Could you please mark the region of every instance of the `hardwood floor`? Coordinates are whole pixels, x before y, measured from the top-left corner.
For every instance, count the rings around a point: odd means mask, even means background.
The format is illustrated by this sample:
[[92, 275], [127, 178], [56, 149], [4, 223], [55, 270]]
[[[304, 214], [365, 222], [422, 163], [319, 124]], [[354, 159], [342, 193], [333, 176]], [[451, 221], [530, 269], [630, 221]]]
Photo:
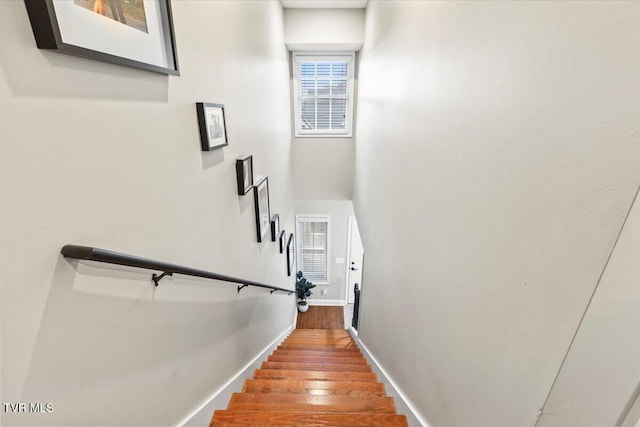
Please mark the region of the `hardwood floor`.
[[305, 313], [298, 313], [296, 329], [344, 329], [344, 311], [342, 306], [310, 306], [308, 311]]
[[379, 383], [376, 375], [372, 371], [350, 334], [342, 328], [333, 330], [321, 329], [295, 329], [254, 374], [254, 379], [246, 380], [242, 392], [233, 394], [226, 410], [216, 410], [211, 421], [211, 426], [239, 427], [244, 426], [342, 426], [346, 427], [365, 426], [407, 426], [406, 416], [397, 414], [393, 398], [386, 396], [383, 384]]

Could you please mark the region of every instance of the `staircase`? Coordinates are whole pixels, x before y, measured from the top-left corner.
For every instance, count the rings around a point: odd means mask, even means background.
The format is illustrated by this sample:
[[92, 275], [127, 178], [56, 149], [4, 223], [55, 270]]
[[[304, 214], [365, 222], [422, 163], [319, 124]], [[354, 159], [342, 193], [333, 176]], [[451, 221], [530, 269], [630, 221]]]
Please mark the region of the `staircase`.
[[226, 410], [216, 410], [211, 421], [211, 426], [301, 426], [305, 425], [320, 426], [407, 426], [406, 416], [396, 414], [393, 398], [386, 397], [383, 384], [379, 383], [348, 331], [336, 329], [296, 329], [281, 344], [254, 374], [254, 378], [245, 381], [242, 393], [234, 393]]

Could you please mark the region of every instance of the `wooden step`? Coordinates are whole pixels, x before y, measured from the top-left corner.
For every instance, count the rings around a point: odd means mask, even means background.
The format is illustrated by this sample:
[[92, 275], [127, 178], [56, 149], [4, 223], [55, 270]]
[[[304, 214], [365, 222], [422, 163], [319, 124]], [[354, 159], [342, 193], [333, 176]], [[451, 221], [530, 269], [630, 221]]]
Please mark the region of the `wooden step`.
[[315, 336], [319, 335], [324, 336], [352, 336], [347, 330], [341, 329], [294, 329], [289, 336]]
[[293, 394], [249, 393], [234, 393], [228, 406], [228, 410], [241, 410], [254, 411], [258, 410], [302, 412], [358, 412], [385, 413], [392, 414], [396, 412], [393, 398], [387, 397], [332, 396], [324, 396]]
[[360, 352], [337, 352], [314, 350], [276, 349], [272, 354], [275, 356], [289, 356], [312, 357], [320, 357], [343, 358], [358, 358], [365, 359]]
[[367, 362], [362, 356], [358, 357], [342, 357], [338, 356], [334, 357], [330, 356], [320, 356], [298, 355], [294, 354], [284, 355], [278, 353], [274, 353], [268, 357], [267, 361], [272, 362], [294, 362], [313, 363], [336, 364], [367, 364]]
[[327, 381], [299, 380], [270, 380], [250, 379], [245, 381], [242, 392], [251, 393], [275, 393], [298, 394], [327, 395], [366, 396], [384, 396], [385, 392], [383, 384], [376, 382], [352, 381]]
[[261, 369], [276, 369], [299, 370], [325, 371], [346, 372], [372, 372], [370, 365], [354, 364], [331, 364], [315, 363], [293, 362], [268, 362], [262, 362]]
[[321, 371], [304, 371], [296, 370], [274, 369], [259, 369], [254, 372], [254, 378], [259, 379], [298, 379], [319, 380], [342, 381], [370, 381], [377, 382], [377, 375], [371, 372], [343, 372]]
[[286, 427], [309, 426], [363, 427], [377, 426], [382, 427], [404, 427], [408, 426], [405, 415], [368, 413], [307, 413], [274, 411], [254, 412], [223, 410], [216, 410], [210, 426], [230, 427], [243, 426], [251, 426], [255, 427], [276, 425]]
[[324, 346], [320, 346], [307, 344], [280, 344], [275, 350], [291, 350], [314, 351], [319, 351], [341, 353], [351, 352], [361, 354], [358, 347], [336, 348], [332, 348]]
[[353, 341], [353, 337], [348, 334], [337, 334], [333, 333], [323, 334], [317, 333], [319, 334], [290, 334], [285, 340], [301, 340], [299, 339], [306, 340], [334, 340], [332, 341], [340, 340], [344, 340]]
[[305, 341], [322, 342], [333, 343], [346, 342], [354, 344], [355, 343], [352, 337], [348, 336], [323, 336], [317, 335], [319, 336], [289, 336], [283, 341], [287, 342], [294, 341]]

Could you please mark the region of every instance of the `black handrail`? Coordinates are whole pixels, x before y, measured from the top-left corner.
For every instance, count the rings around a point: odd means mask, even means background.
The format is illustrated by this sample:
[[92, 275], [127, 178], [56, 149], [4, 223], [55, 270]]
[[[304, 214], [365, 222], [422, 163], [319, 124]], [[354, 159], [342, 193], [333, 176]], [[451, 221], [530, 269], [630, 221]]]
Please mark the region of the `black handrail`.
[[252, 281], [178, 265], [111, 251], [98, 248], [73, 245], [66, 245], [61, 249], [61, 253], [64, 257], [84, 260], [88, 260], [106, 263], [140, 268], [144, 269], [164, 271], [161, 275], [152, 274], [152, 280], [157, 287], [160, 280], [167, 275], [179, 274], [235, 283], [240, 284], [238, 287], [238, 292], [246, 286], [252, 286], [270, 289], [272, 293], [278, 291], [282, 291], [291, 294], [295, 291]]
[[354, 288], [354, 295], [355, 293], [354, 301], [354, 305], [352, 321], [352, 326], [356, 331], [358, 328], [359, 309], [360, 297], [360, 291], [358, 283], [355, 283]]

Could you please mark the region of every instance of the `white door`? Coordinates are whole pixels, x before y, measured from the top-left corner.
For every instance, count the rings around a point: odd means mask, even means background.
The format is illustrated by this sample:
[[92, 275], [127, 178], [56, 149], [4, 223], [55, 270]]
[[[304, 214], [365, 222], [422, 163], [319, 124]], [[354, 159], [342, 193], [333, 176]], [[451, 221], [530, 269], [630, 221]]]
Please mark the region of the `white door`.
[[347, 269], [347, 275], [346, 297], [347, 303], [352, 304], [354, 303], [354, 287], [357, 282], [359, 285], [360, 289], [362, 289], [362, 277], [363, 257], [364, 253], [361, 239], [356, 219], [355, 217], [349, 217], [349, 231]]

